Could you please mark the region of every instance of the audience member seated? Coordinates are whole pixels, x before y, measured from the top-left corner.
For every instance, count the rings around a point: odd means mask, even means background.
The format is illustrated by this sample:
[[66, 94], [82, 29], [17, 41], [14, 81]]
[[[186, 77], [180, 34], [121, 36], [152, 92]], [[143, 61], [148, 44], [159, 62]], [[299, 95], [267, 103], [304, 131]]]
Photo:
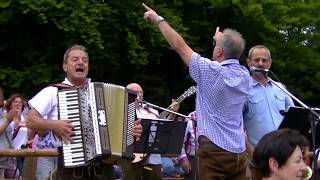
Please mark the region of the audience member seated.
[[[266, 134], [258, 143], [254, 151], [253, 156], [253, 165], [255, 166], [255, 170], [262, 174], [261, 175], [263, 180], [302, 180], [306, 178], [307, 172], [307, 166], [304, 161], [303, 155], [303, 151], [309, 144], [305, 137], [301, 135], [297, 131], [289, 129], [281, 129]], [[256, 176], [254, 179], [258, 179]]]
[[174, 177], [172, 178], [179, 177], [183, 177], [185, 175], [183, 170], [179, 163], [178, 158], [165, 157], [161, 157], [162, 161], [162, 176], [165, 177]]

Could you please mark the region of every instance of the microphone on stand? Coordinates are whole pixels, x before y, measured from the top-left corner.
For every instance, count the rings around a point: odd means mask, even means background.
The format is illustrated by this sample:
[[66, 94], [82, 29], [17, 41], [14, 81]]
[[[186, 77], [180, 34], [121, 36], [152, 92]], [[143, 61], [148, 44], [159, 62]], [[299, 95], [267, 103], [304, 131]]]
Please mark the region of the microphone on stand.
[[268, 79], [274, 81], [270, 78], [269, 73], [280, 83], [283, 84], [280, 79], [276, 76], [276, 74], [271, 71], [272, 70], [262, 68], [258, 68], [253, 66], [251, 66], [249, 70], [251, 73], [259, 76], [263, 76]]
[[149, 106], [143, 101], [141, 96], [137, 95], [136, 100], [138, 102], [138, 106], [142, 108], [146, 108]]
[[250, 67], [250, 71], [253, 75], [254, 74], [261, 76], [268, 77], [269, 69], [259, 68], [252, 66]]

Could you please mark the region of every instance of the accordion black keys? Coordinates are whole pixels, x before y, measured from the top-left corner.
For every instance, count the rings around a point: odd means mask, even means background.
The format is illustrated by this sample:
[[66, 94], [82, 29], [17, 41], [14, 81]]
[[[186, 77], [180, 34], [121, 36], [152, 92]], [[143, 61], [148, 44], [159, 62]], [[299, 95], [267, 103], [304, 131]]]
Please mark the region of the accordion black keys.
[[72, 135], [72, 142], [68, 144], [63, 143], [61, 152], [64, 168], [73, 167], [85, 165], [98, 158], [103, 158], [111, 155], [114, 156], [126, 158], [133, 158], [133, 150], [134, 138], [132, 135], [132, 131], [135, 119], [135, 104], [136, 94], [124, 87], [112, 84], [93, 82], [82, 88], [69, 88], [58, 90], [58, 105], [59, 119], [68, 119], [74, 127], [74, 135]]

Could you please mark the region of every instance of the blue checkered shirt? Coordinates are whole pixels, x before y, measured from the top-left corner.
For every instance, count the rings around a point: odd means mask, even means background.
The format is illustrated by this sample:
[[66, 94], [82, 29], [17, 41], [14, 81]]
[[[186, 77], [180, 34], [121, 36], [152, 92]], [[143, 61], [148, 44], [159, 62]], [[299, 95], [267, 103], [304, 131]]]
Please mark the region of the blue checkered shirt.
[[210, 139], [214, 143], [218, 146], [230, 152], [237, 153], [245, 152], [245, 140], [244, 136], [242, 111], [248, 95], [249, 87], [250, 75], [248, 71], [245, 67], [240, 65], [238, 59], [229, 59], [220, 63], [200, 56], [198, 53], [193, 52], [189, 68], [190, 77], [197, 83], [196, 106], [196, 114], [198, 122], [198, 136], [203, 135]]

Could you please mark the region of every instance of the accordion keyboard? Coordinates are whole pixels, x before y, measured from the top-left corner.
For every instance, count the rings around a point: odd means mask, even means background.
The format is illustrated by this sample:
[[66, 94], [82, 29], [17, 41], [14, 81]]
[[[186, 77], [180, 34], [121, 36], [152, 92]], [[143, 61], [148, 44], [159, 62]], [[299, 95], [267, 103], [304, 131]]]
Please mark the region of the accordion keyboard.
[[65, 166], [65, 167], [69, 167], [80, 166], [84, 164], [85, 164], [84, 150], [82, 136], [80, 120], [80, 114], [79, 103], [78, 90], [76, 89], [71, 89], [73, 90], [59, 91], [58, 93], [59, 109], [59, 113], [60, 119], [66, 119], [70, 120], [73, 127], [74, 135], [70, 136], [72, 140], [70, 144], [63, 143], [63, 158]]

